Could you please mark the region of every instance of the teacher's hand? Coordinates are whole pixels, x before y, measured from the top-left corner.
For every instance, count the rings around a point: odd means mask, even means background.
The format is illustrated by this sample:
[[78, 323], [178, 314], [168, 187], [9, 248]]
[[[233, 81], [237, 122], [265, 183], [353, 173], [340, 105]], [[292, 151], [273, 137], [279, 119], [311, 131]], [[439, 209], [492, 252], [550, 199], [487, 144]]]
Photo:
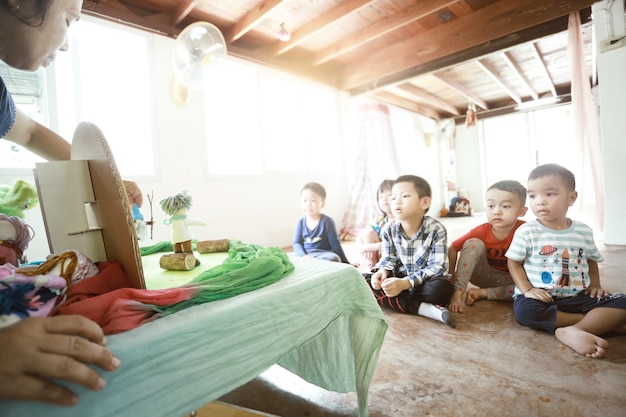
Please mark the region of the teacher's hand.
[[68, 315], [42, 318], [27, 318], [9, 326], [0, 329], [0, 399], [13, 399], [44, 402], [68, 406], [76, 404], [79, 399], [72, 391], [54, 383], [51, 379], [60, 379], [80, 384], [92, 390], [101, 390], [107, 382], [93, 369], [86, 364], [93, 364], [105, 370], [113, 371], [119, 367], [120, 361], [104, 346], [106, 342], [102, 330], [96, 323], [82, 316]]

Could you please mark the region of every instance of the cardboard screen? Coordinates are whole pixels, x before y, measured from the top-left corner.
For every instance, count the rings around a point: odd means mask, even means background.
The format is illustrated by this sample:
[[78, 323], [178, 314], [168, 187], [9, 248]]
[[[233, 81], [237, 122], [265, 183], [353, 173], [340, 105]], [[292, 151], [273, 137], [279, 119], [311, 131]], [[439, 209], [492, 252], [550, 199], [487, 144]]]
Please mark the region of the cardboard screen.
[[90, 123], [82, 122], [76, 129], [72, 142], [71, 161], [63, 161], [40, 163], [36, 164], [35, 179], [38, 191], [44, 223], [51, 253], [56, 254], [66, 250], [78, 250], [95, 262], [110, 260], [119, 262], [127, 274], [133, 288], [145, 288], [145, 284], [138, 242], [130, 205], [123, 183], [107, 142], [99, 128]]

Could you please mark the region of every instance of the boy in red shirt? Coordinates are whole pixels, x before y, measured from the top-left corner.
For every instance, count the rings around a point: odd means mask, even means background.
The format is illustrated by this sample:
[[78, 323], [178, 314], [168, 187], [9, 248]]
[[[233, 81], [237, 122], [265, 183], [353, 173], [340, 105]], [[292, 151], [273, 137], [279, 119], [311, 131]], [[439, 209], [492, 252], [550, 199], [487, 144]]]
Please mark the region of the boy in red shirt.
[[[507, 267], [507, 260], [505, 256], [513, 237], [515, 230], [525, 221], [518, 219], [526, 214], [526, 188], [517, 181], [507, 180], [497, 182], [489, 187], [486, 192], [487, 208], [487, 222], [473, 229], [453, 242], [448, 251], [450, 270], [454, 272], [453, 276], [456, 288], [448, 307], [449, 311], [462, 313], [465, 305], [472, 305], [477, 301], [482, 299], [508, 301], [512, 301], [515, 286]], [[476, 288], [467, 289], [468, 282], [473, 283]]]

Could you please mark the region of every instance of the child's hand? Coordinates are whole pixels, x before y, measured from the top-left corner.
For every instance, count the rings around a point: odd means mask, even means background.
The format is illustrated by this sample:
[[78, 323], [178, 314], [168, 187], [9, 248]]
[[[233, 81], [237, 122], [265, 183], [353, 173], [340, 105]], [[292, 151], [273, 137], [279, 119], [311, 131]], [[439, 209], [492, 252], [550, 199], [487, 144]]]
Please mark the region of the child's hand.
[[405, 290], [410, 289], [410, 283], [405, 279], [392, 277], [385, 280], [382, 284], [382, 289], [387, 297], [394, 297], [401, 293], [401, 292]]
[[380, 257], [380, 256], [379, 252], [375, 251], [365, 251], [364, 250], [363, 255], [367, 262], [370, 267], [374, 266]]
[[370, 281], [372, 288], [376, 290], [380, 290], [382, 287], [382, 283], [387, 277], [389, 273], [390, 272], [384, 269], [380, 269], [377, 271], [371, 276]]
[[553, 302], [553, 299], [549, 292], [544, 289], [535, 287], [534, 287], [526, 291], [523, 295], [527, 298], [533, 298], [546, 303], [550, 303]]
[[590, 287], [584, 292], [587, 294], [591, 297], [594, 298], [600, 298], [602, 297], [610, 294], [610, 291], [597, 287]]

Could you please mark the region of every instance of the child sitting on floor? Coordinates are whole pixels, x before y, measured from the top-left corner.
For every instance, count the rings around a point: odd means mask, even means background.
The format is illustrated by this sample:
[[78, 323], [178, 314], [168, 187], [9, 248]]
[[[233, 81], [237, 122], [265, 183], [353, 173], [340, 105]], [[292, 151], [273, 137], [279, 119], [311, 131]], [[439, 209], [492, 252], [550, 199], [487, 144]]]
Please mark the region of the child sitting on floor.
[[420, 177], [412, 175], [404, 175], [395, 180], [392, 190], [391, 206], [394, 218], [382, 232], [382, 248], [380, 261], [372, 270], [373, 274], [363, 274], [369, 281], [378, 303], [398, 311], [425, 316], [442, 322], [451, 327], [456, 327], [456, 320], [445, 307], [454, 291], [454, 285], [445, 277], [448, 269], [447, 246], [447, 232], [443, 224], [426, 214], [431, 205], [431, 188], [427, 181]]
[[310, 182], [305, 184], [301, 192], [301, 204], [305, 215], [298, 220], [294, 237], [293, 244], [294, 251], [297, 256], [312, 258], [345, 263], [349, 263], [342, 248], [334, 220], [327, 215], [322, 213], [326, 198], [326, 191], [322, 185], [314, 182]]
[[[515, 286], [507, 267], [507, 260], [505, 256], [516, 229], [525, 222], [518, 218], [524, 216], [527, 210], [525, 206], [526, 198], [526, 188], [517, 181], [506, 180], [497, 182], [488, 188], [486, 193], [487, 211], [487, 222], [473, 229], [453, 242], [448, 251], [450, 269], [453, 273], [456, 289], [447, 308], [452, 312], [464, 312], [463, 305], [472, 305], [480, 299], [512, 301]], [[467, 289], [468, 282], [478, 287]]]
[[516, 285], [514, 305], [515, 318], [520, 324], [554, 334], [559, 341], [577, 352], [591, 358], [601, 358], [610, 342], [599, 336], [615, 331], [624, 333], [626, 325], [626, 294], [611, 293], [601, 287], [598, 264], [603, 258], [595, 243], [592, 231], [587, 225], [567, 218], [568, 208], [576, 201], [575, 177], [567, 168], [554, 164], [546, 164], [536, 168], [529, 174], [527, 186], [530, 206], [537, 219], [519, 227], [506, 254], [510, 272]]
[[357, 244], [359, 251], [362, 255], [364, 260], [364, 265], [367, 269], [371, 269], [379, 260], [382, 245], [380, 237], [383, 229], [393, 217], [390, 205], [391, 190], [393, 185], [393, 180], [387, 179], [382, 181], [377, 190], [377, 204], [381, 214], [377, 216], [371, 224], [360, 232], [357, 240]]

